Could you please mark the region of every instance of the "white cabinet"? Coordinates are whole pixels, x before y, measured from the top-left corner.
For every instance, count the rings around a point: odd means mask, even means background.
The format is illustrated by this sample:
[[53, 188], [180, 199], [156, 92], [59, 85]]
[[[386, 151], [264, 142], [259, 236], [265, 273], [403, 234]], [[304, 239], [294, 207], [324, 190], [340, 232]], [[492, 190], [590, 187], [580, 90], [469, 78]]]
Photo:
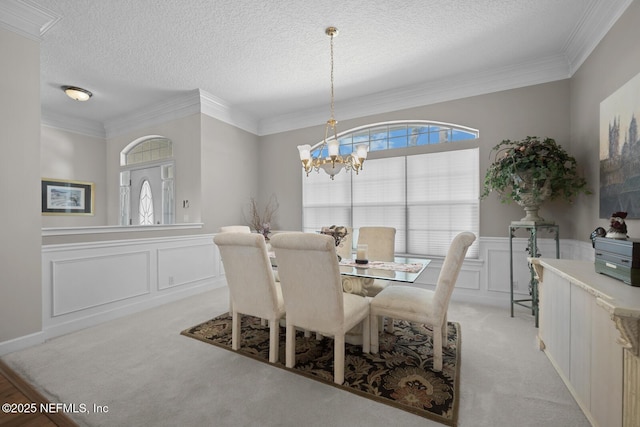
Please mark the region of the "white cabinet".
[[596, 273], [592, 262], [583, 261], [539, 259], [533, 261], [539, 280], [540, 310], [539, 338], [541, 347], [545, 352], [587, 417], [594, 426], [636, 427], [640, 425], [637, 400], [639, 395], [640, 381], [637, 374], [637, 367], [639, 363], [637, 344], [626, 331], [640, 324], [640, 288], [633, 288], [619, 281]]

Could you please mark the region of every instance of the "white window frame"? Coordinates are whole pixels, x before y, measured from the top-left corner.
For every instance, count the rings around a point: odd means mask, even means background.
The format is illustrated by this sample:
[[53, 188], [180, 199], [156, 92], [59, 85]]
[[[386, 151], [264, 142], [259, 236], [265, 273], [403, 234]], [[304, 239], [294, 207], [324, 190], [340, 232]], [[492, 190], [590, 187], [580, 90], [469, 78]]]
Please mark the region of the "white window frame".
[[[359, 175], [346, 172], [336, 175], [332, 181], [323, 172], [307, 174], [302, 173], [303, 187], [303, 231], [316, 233], [322, 226], [341, 225], [353, 228], [353, 245], [357, 243], [358, 227], [380, 225], [396, 227], [396, 253], [414, 256], [444, 257], [452, 238], [461, 231], [470, 231], [479, 236], [479, 150], [477, 146], [469, 148], [449, 144], [454, 150], [439, 150], [409, 154], [414, 148], [399, 150], [403, 155], [399, 155], [367, 160]], [[419, 123], [443, 123], [424, 121], [401, 122], [397, 121], [366, 126], [348, 131], [340, 135], [341, 144], [347, 134], [365, 134], [367, 129], [379, 129], [385, 126], [412, 125]], [[420, 174], [424, 175], [419, 188], [425, 188], [429, 194], [423, 197], [414, 182]], [[467, 253], [467, 258], [478, 258], [478, 246], [476, 242]], [[441, 168], [440, 172], [420, 171], [422, 161], [431, 170]], [[430, 217], [425, 223], [415, 219], [418, 213]], [[447, 124], [451, 128], [472, 129], [455, 125]], [[479, 134], [476, 129], [472, 133], [477, 140]], [[387, 147], [388, 153], [393, 154], [394, 149]], [[450, 167], [459, 164], [459, 171]], [[362, 143], [352, 138], [350, 143]], [[437, 185], [429, 186], [434, 181]]]

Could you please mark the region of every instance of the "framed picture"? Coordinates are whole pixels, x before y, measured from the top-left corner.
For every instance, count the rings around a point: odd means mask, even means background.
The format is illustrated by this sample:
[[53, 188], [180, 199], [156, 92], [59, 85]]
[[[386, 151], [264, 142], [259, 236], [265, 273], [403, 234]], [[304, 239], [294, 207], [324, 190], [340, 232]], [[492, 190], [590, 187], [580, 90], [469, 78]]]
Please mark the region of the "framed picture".
[[640, 118], [640, 74], [638, 74], [600, 103], [600, 201], [599, 218], [609, 218], [613, 212], [623, 211], [628, 213], [627, 219], [635, 219], [640, 218], [640, 135], [637, 122]]
[[42, 203], [42, 215], [94, 215], [94, 183], [67, 180], [47, 179], [43, 178], [41, 183]]

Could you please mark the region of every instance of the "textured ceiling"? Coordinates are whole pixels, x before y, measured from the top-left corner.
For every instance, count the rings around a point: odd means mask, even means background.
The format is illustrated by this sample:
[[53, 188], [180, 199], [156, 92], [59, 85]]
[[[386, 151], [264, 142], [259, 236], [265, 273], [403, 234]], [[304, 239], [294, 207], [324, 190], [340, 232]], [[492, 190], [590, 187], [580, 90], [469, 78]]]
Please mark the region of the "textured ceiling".
[[[500, 82], [537, 82], [526, 75], [538, 73], [545, 80], [568, 78], [628, 5], [630, 0], [266, 0], [21, 0], [61, 18], [41, 36], [41, 91], [43, 116], [66, 117], [88, 123], [114, 123], [124, 117], [146, 111], [197, 90], [210, 95], [233, 116], [242, 116], [253, 132], [260, 134], [296, 127], [291, 122], [305, 123], [329, 115], [329, 39], [323, 32], [328, 25], [337, 26], [341, 33], [334, 39], [336, 119], [401, 107], [408, 94], [419, 94], [425, 99], [413, 99], [412, 103], [429, 102], [429, 93], [442, 92], [444, 83], [450, 93], [456, 93], [456, 86], [485, 85], [494, 76], [491, 90], [500, 89]], [[60, 85], [78, 85], [94, 92], [91, 101], [81, 104], [64, 97]]]

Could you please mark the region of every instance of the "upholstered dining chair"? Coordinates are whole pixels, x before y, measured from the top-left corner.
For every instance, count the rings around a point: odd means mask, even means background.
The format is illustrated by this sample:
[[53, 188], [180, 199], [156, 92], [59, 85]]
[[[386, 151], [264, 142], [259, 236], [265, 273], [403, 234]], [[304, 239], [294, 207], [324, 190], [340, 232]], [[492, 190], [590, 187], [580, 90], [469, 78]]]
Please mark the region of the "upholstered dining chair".
[[447, 312], [450, 298], [467, 251], [476, 238], [472, 232], [461, 232], [454, 238], [449, 248], [437, 281], [435, 291], [408, 286], [395, 286], [387, 287], [372, 299], [370, 308], [371, 312], [371, 353], [377, 353], [379, 349], [378, 322], [378, 316], [386, 316], [391, 326], [394, 319], [401, 319], [425, 324], [432, 327], [433, 333], [434, 371], [442, 371], [443, 341], [447, 336]]
[[[359, 227], [357, 245], [366, 244], [368, 247], [368, 259], [374, 261], [394, 261], [395, 257], [395, 241], [396, 229], [392, 227], [376, 226]], [[367, 296], [373, 297], [389, 285], [388, 281], [376, 279], [361, 279], [363, 282], [362, 286], [366, 291]]]
[[268, 320], [270, 331], [270, 338], [269, 361], [274, 364], [278, 360], [280, 319], [285, 316], [285, 308], [280, 285], [274, 279], [264, 237], [260, 234], [252, 233], [237, 233], [230, 232], [217, 234], [213, 239], [220, 251], [232, 302], [232, 349], [237, 350], [240, 344], [240, 323], [242, 314], [255, 316]]
[[356, 325], [362, 324], [363, 335], [362, 340], [362, 351], [368, 354], [370, 345], [369, 324], [369, 300], [360, 296], [343, 292], [338, 260], [336, 256], [334, 238], [326, 235], [300, 232], [276, 234], [270, 241], [277, 260], [286, 311], [286, 366], [290, 368], [295, 367], [295, 340], [296, 328], [317, 332], [322, 336], [334, 336], [334, 382], [341, 385], [344, 381], [345, 347], [345, 334]]
[[220, 227], [220, 232], [222, 233], [229, 232], [250, 233], [251, 233], [251, 230], [249, 226], [243, 225], [231, 225], [229, 226], [224, 226]]
[[[251, 230], [249, 226], [243, 225], [230, 225], [228, 226], [221, 226], [219, 230], [221, 234], [222, 233], [234, 232], [237, 233], [251, 233]], [[232, 313], [233, 305], [232, 306], [231, 294], [229, 297], [229, 313]]]

